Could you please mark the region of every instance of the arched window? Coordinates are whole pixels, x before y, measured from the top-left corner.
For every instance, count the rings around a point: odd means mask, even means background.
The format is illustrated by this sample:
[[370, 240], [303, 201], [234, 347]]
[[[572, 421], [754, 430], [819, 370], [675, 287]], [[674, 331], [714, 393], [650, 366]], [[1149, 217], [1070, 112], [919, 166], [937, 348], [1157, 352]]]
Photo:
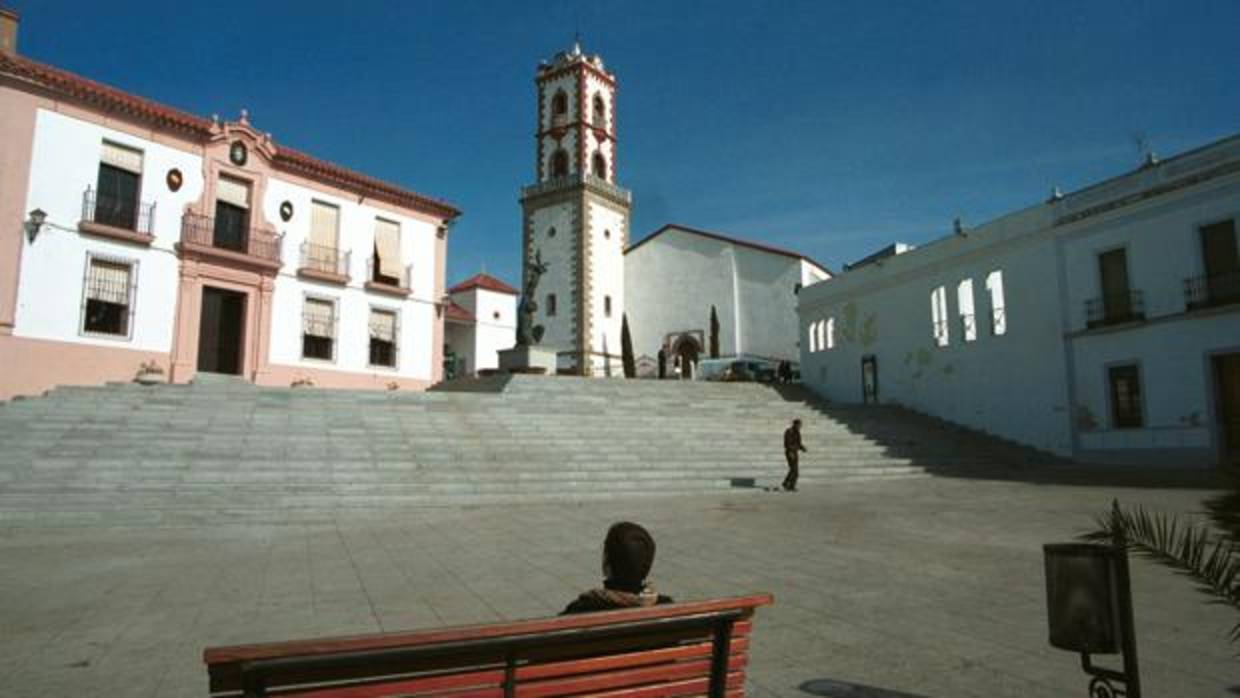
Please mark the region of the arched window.
[[547, 237], [550, 238], [554, 238], [556, 234], [556, 230], [555, 227], [552, 227], [548, 229], [547, 233]]
[[592, 171], [595, 176], [601, 179], [607, 179], [607, 168], [605, 159], [601, 153], [596, 152], [593, 157], [592, 162]]
[[559, 90], [554, 96], [552, 102], [552, 113], [553, 117], [562, 117], [567, 115], [568, 107], [568, 99], [566, 94], [563, 90]]
[[566, 177], [569, 172], [569, 159], [567, 151], [560, 149], [554, 153], [552, 160], [552, 177]]
[[556, 298], [555, 294], [548, 294], [546, 298], [546, 316], [550, 317], [556, 315]]
[[593, 124], [598, 127], [605, 127], [605, 105], [601, 96], [596, 94], [593, 100]]

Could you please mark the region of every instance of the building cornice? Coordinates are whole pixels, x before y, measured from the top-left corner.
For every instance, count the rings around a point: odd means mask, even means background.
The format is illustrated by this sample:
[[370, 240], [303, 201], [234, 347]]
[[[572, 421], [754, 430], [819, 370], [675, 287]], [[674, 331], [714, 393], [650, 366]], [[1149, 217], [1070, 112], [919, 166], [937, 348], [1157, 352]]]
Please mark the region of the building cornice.
[[[38, 88], [61, 98], [67, 98], [92, 110], [115, 114], [204, 144], [219, 136], [221, 126], [217, 121], [200, 117], [21, 56], [0, 54], [0, 74], [24, 86]], [[416, 211], [446, 219], [456, 218], [461, 212], [450, 204], [431, 198], [289, 148], [272, 145], [270, 158], [274, 167], [300, 176]], [[226, 123], [227, 128], [249, 127], [244, 121]]]

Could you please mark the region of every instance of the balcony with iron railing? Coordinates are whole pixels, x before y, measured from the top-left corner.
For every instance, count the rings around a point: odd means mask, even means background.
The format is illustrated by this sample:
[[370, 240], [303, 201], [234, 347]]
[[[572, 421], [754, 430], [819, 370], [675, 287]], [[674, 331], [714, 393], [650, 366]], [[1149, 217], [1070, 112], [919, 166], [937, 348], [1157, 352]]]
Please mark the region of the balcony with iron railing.
[[155, 208], [155, 203], [143, 203], [135, 197], [129, 198], [110, 196], [88, 187], [83, 194], [81, 219], [77, 227], [83, 233], [141, 245], [150, 245], [154, 238], [152, 233]]
[[1188, 278], [1184, 282], [1186, 310], [1191, 311], [1231, 304], [1240, 303], [1240, 271]]
[[343, 252], [335, 247], [320, 245], [308, 242], [303, 242], [300, 251], [300, 264], [297, 272], [300, 277], [325, 282], [343, 285], [348, 284], [351, 258], [351, 252]]
[[1129, 290], [1121, 293], [1105, 294], [1097, 298], [1085, 300], [1086, 329], [1090, 329], [1145, 320], [1145, 310], [1143, 294], [1140, 290]]
[[412, 293], [411, 282], [412, 264], [406, 265], [400, 268], [400, 276], [396, 277], [383, 274], [378, 265], [376, 260], [373, 256], [367, 263], [367, 272], [366, 281], [364, 285], [367, 290], [398, 296], [408, 296]]
[[281, 253], [282, 237], [267, 229], [231, 225], [220, 219], [195, 213], [188, 213], [183, 216], [181, 239], [181, 253], [190, 252], [219, 261], [232, 262], [271, 269], [278, 269], [281, 265]]

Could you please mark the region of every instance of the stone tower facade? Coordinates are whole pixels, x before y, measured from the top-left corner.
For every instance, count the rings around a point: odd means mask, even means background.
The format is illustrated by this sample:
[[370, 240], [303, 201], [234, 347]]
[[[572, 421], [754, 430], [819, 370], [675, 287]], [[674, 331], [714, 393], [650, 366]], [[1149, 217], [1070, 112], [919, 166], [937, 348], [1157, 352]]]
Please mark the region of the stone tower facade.
[[625, 305], [624, 275], [624, 251], [629, 239], [631, 193], [616, 184], [616, 80], [597, 55], [586, 55], [578, 45], [539, 65], [537, 77], [536, 183], [522, 189], [524, 269], [528, 269], [537, 254], [548, 267], [537, 288], [535, 323], [546, 328], [540, 344], [559, 350], [558, 368], [580, 375], [622, 376], [620, 332]]

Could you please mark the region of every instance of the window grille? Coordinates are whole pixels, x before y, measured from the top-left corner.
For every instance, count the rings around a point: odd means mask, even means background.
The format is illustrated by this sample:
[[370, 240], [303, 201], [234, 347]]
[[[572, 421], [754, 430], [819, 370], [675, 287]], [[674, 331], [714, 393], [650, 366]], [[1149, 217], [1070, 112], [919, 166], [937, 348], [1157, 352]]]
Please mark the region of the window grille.
[[132, 325], [133, 307], [132, 299], [135, 286], [133, 282], [135, 263], [88, 255], [86, 274], [84, 280], [82, 316], [82, 328], [85, 333], [98, 334], [129, 338]]

